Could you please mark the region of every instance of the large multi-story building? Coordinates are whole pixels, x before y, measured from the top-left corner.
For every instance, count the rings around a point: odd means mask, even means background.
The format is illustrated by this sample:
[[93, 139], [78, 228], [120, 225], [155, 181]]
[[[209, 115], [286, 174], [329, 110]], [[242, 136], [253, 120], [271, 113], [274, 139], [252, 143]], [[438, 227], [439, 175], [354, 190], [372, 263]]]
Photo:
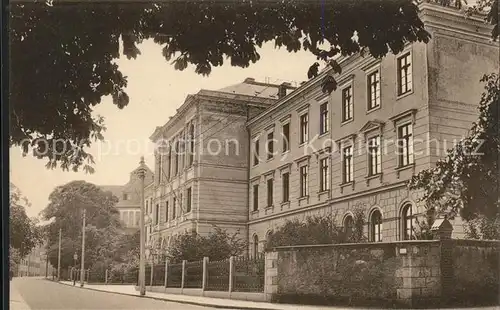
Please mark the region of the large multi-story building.
[[[260, 158], [254, 154], [250, 171], [249, 200], [249, 231], [252, 252], [260, 251], [267, 234], [287, 219], [320, 213], [337, 214], [339, 224], [348, 229], [353, 221], [353, 211], [359, 207], [366, 213], [366, 234], [371, 242], [410, 239], [414, 231], [414, 216], [423, 211], [423, 206], [417, 202], [421, 194], [407, 191], [405, 184], [412, 175], [435, 164], [456, 141], [464, 136], [477, 116], [477, 107], [483, 86], [480, 81], [481, 75], [498, 70], [498, 45], [490, 40], [491, 31], [482, 18], [466, 18], [456, 9], [427, 3], [423, 3], [420, 15], [432, 38], [428, 44], [418, 43], [407, 45], [401, 53], [380, 59], [355, 55], [341, 60], [342, 74], [335, 76], [339, 88], [330, 95], [322, 94], [320, 83], [329, 70], [309, 81], [248, 122], [253, 151], [275, 143], [275, 154], [261, 154]], [[461, 228], [457, 224], [456, 237], [460, 237]]]
[[249, 149], [246, 122], [276, 101], [278, 97], [278, 90], [294, 89], [287, 83], [276, 85], [255, 82], [252, 78], [217, 91], [202, 90], [196, 94], [188, 96], [184, 103], [164, 126], [158, 127], [150, 138], [156, 145], [155, 182], [147, 189], [146, 210], [152, 220], [147, 228], [149, 236], [156, 236], [153, 241], [168, 244], [174, 235], [194, 230], [203, 236], [209, 233], [215, 225], [230, 232], [239, 231], [243, 238], [247, 238], [247, 192]]
[[[316, 214], [337, 214], [338, 223], [347, 229], [352, 225], [354, 211], [358, 209], [364, 212], [366, 220], [366, 234], [372, 242], [401, 240], [411, 238], [414, 231], [415, 217], [424, 210], [418, 199], [422, 193], [408, 191], [405, 185], [412, 175], [435, 164], [456, 141], [464, 136], [477, 116], [477, 104], [483, 89], [480, 77], [499, 68], [498, 45], [490, 40], [491, 29], [480, 16], [466, 18], [458, 9], [426, 2], [420, 5], [420, 16], [432, 38], [428, 44], [420, 43], [408, 44], [401, 53], [380, 59], [358, 55], [339, 59], [343, 72], [335, 77], [339, 87], [328, 96], [321, 91], [321, 81], [330, 71], [326, 70], [296, 89], [282, 85], [262, 85], [252, 80], [218, 91], [202, 91], [188, 98], [168, 123], [156, 130], [151, 139], [157, 142], [163, 138], [171, 142], [162, 154], [158, 154], [155, 166], [155, 183], [149, 188], [148, 211], [152, 213], [153, 223], [150, 233], [168, 240], [176, 234], [191, 230], [206, 234], [213, 224], [230, 229], [239, 229], [249, 241], [251, 254], [261, 251], [267, 235], [286, 220]], [[224, 156], [211, 154], [211, 138], [220, 141], [234, 141], [238, 145]], [[193, 155], [175, 155], [175, 149], [194, 150]], [[456, 220], [455, 237], [461, 237], [460, 222]], [[195, 143], [178, 144], [185, 135]]]
[[[109, 191], [119, 199], [115, 207], [118, 209], [121, 222], [126, 229], [135, 230], [139, 228], [141, 195], [141, 181], [138, 176], [137, 171], [138, 168], [130, 173], [129, 181], [124, 185], [99, 185], [100, 188], [105, 191]], [[152, 183], [154, 177], [152, 171], [146, 166], [145, 179], [145, 185]]]

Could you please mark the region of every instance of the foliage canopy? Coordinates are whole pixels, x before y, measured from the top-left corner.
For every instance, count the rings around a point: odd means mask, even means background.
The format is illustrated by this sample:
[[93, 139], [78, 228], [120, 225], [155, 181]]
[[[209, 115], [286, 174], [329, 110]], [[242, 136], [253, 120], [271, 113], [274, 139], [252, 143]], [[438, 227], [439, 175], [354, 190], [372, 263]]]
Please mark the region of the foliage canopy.
[[201, 261], [204, 257], [208, 257], [210, 261], [217, 261], [229, 258], [231, 256], [238, 256], [244, 253], [247, 246], [247, 243], [240, 238], [239, 231], [232, 234], [229, 233], [225, 230], [215, 226], [212, 232], [207, 236], [202, 236], [194, 232], [188, 232], [173, 239], [168, 247], [166, 257], [173, 263], [178, 263], [184, 260], [191, 261]]
[[[337, 74], [341, 69], [333, 57], [365, 51], [375, 57], [400, 52], [407, 42], [428, 41], [430, 37], [418, 16], [418, 5], [411, 0], [337, 1], [308, 1], [294, 0], [266, 1], [244, 0], [237, 3], [220, 1], [166, 1], [158, 3], [134, 2], [79, 3], [72, 1], [49, 2], [35, 0], [21, 3], [13, 3], [10, 8], [10, 114], [11, 124], [10, 145], [21, 146], [25, 155], [32, 150], [35, 156], [48, 160], [47, 168], [77, 169], [81, 167], [88, 172], [93, 172], [93, 158], [86, 150], [92, 142], [103, 138], [104, 118], [91, 115], [94, 107], [100, 103], [103, 96], [111, 96], [115, 105], [121, 109], [130, 102], [125, 90], [128, 81], [115, 62], [121, 52], [129, 58], [136, 58], [140, 53], [137, 45], [146, 39], [152, 39], [163, 47], [163, 56], [179, 70], [183, 70], [190, 64], [194, 66], [196, 73], [208, 75], [213, 67], [222, 66], [226, 61], [232, 66], [247, 67], [261, 58], [256, 48], [267, 42], [274, 41], [276, 46], [286, 48], [290, 53], [305, 49], [330, 64]], [[331, 77], [325, 80], [325, 91], [335, 90], [335, 80]], [[311, 70], [310, 78], [318, 73]]]

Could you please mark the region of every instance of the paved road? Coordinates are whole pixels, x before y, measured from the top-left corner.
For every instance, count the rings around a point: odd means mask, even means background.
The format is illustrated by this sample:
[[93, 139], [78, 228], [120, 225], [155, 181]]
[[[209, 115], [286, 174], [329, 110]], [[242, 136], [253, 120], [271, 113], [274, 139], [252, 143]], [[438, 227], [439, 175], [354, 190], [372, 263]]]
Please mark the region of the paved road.
[[214, 309], [200, 306], [169, 302], [145, 298], [121, 295], [109, 293], [87, 290], [60, 284], [38, 278], [32, 278], [25, 277], [21, 278], [14, 278], [11, 282], [11, 287], [17, 291], [31, 310], [42, 309], [136, 309], [181, 309], [191, 310]]

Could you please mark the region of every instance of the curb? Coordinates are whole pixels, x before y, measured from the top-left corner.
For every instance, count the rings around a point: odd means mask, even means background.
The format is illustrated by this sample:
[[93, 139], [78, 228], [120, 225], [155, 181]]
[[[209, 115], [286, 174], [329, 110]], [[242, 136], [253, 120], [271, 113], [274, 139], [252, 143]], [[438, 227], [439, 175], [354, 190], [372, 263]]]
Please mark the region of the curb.
[[[146, 295], [144, 296], [133, 294], [118, 292], [113, 292], [91, 288], [85, 287], [77, 287], [79, 288], [99, 292], [129, 296], [143, 298], [147, 298], [160, 301], [169, 302], [173, 302], [183, 304], [187, 304], [201, 306], [214, 308], [219, 309], [231, 309], [236, 310], [234, 309], [243, 310], [275, 310], [277, 309], [268, 308], [244, 307], [236, 306], [238, 307], [231, 306], [210, 304], [199, 302], [191, 301], [179, 300], [150, 296]], [[45, 280], [64, 285], [77, 288], [72, 285], [55, 281], [49, 279], [45, 279]]]

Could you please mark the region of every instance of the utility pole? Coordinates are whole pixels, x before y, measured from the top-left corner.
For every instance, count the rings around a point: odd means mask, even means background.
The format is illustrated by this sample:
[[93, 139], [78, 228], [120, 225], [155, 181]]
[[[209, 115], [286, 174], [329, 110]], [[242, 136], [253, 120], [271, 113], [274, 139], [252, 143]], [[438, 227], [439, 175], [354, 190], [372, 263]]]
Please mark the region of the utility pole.
[[138, 279], [140, 290], [140, 295], [144, 296], [146, 292], [145, 283], [145, 222], [144, 215], [145, 217], [144, 206], [144, 186], [145, 172], [146, 172], [145, 168], [144, 157], [141, 155], [140, 166], [137, 172], [139, 177], [141, 181], [141, 193], [140, 216], [140, 253], [139, 272]]
[[58, 259], [57, 276], [57, 281], [60, 281], [61, 262], [61, 253], [62, 235], [62, 228], [60, 228], [59, 231], [59, 240], [58, 255]]
[[49, 277], [48, 276], [48, 250], [47, 248], [46, 259], [46, 263], [45, 274], [45, 278]]
[[86, 211], [84, 208], [83, 212], [83, 216], [82, 235], [82, 244], [81, 263], [80, 282], [80, 286], [83, 287], [84, 285], [85, 270], [84, 266], [85, 250], [85, 238], [86, 218]]

